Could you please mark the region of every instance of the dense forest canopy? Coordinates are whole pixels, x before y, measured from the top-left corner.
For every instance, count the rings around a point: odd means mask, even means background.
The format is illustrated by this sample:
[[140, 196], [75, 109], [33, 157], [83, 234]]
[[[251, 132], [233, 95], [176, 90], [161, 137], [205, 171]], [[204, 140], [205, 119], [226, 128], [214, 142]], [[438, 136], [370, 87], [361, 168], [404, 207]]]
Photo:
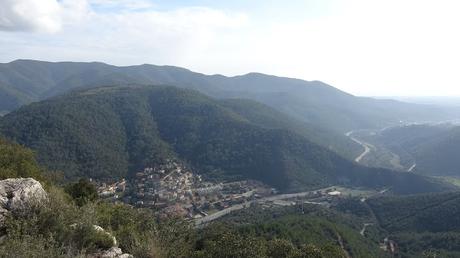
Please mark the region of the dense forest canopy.
[[17, 60], [12, 62], [0, 65], [0, 111], [10, 111], [31, 102], [68, 92], [73, 89], [85, 87], [98, 87], [102, 85], [123, 85], [134, 83], [147, 85], [156, 84], [163, 84], [172, 85], [183, 88], [195, 89], [210, 96], [221, 98], [243, 98], [255, 100], [270, 106], [301, 121], [310, 123], [342, 133], [355, 129], [370, 128], [380, 128], [385, 126], [398, 124], [402, 121], [406, 122], [421, 121], [439, 121], [458, 117], [459, 108], [445, 108], [433, 106], [411, 104], [395, 101], [352, 96], [320, 81], [307, 81], [255, 73], [232, 77], [227, 77], [219, 75], [206, 75], [190, 71], [179, 67], [146, 65], [119, 67], [97, 62], [90, 63], [68, 62], [55, 63], [30, 60]]
[[411, 164], [416, 164], [414, 172], [421, 174], [435, 176], [451, 176], [455, 177], [460, 176], [460, 160], [457, 158], [460, 144], [460, 127], [454, 124], [446, 123], [441, 124], [421, 124], [393, 127], [387, 129], [369, 139], [381, 144], [400, 156], [410, 161]]
[[[409, 174], [400, 174], [382, 169], [371, 169], [359, 166], [297, 133], [293, 124], [277, 125], [276, 116], [264, 116], [257, 112], [241, 114], [235, 101], [221, 101], [213, 99], [194, 91], [165, 86], [133, 86], [129, 87], [104, 87], [80, 91], [27, 106], [0, 118], [0, 132], [9, 139], [37, 150], [39, 162], [54, 171], [62, 171], [68, 179], [83, 177], [106, 179], [128, 177], [139, 170], [171, 158], [178, 158], [190, 164], [200, 173], [213, 180], [257, 179], [282, 190], [289, 191], [316, 188], [333, 184], [357, 185], [377, 188], [390, 187], [396, 192], [409, 193], [443, 190], [447, 186], [433, 180]], [[288, 119], [280, 116], [281, 121]], [[405, 185], [410, 181], [410, 186]]]

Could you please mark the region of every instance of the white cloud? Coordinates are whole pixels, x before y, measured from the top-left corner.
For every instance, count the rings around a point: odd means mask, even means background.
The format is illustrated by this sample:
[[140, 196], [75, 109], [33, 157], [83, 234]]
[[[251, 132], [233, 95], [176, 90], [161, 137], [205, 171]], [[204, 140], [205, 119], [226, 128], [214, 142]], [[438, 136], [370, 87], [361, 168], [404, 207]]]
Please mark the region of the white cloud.
[[[317, 5], [334, 4], [334, 8], [319, 8], [329, 12], [308, 16], [308, 5], [284, 12], [274, 6], [271, 15], [278, 15], [276, 19], [260, 10], [231, 11], [206, 7], [171, 7], [167, 10], [159, 8], [147, 0], [66, 0], [57, 2], [48, 0], [0, 0], [0, 30], [28, 30], [57, 32], [53, 34], [25, 33], [16, 34], [0, 32], [0, 62], [20, 58], [27, 58], [57, 61], [65, 60], [80, 61], [101, 61], [119, 65], [146, 63], [178, 65], [202, 72], [232, 75], [255, 71], [300, 78], [323, 80], [352, 93], [363, 95], [433, 95], [460, 94], [460, 80], [456, 71], [460, 57], [460, 34], [456, 33], [460, 22], [460, 2], [452, 0], [386, 0], [308, 1]], [[27, 15], [13, 12], [15, 4], [28, 2], [35, 6]], [[43, 15], [53, 22], [38, 23]], [[291, 17], [289, 12], [297, 12], [297, 17]]]
[[[194, 58], [195, 54], [204, 54], [210, 46], [218, 42], [223, 33], [237, 30], [247, 23], [247, 16], [241, 13], [227, 12], [205, 7], [194, 7], [178, 8], [167, 11], [157, 11], [151, 6], [143, 5], [143, 1], [136, 1], [127, 6], [126, 1], [98, 0], [68, 0], [60, 2], [61, 22], [63, 29], [57, 33], [51, 35], [47, 34], [4, 34], [0, 39], [0, 56], [6, 59], [29, 58], [35, 59], [58, 60], [90, 61], [94, 60], [123, 65], [128, 64], [147, 63], [187, 65], [186, 61]], [[195, 59], [196, 64], [201, 62]], [[130, 8], [136, 8], [135, 12]]]
[[119, 10], [126, 11], [132, 11], [150, 9], [155, 7], [155, 6], [151, 1], [145, 0], [89, 0], [89, 1], [92, 6], [99, 7], [105, 9]]
[[[351, 93], [361, 95], [460, 95], [460, 79], [457, 74], [460, 57], [460, 34], [457, 33], [460, 22], [460, 2], [445, 0], [438, 1], [416, 0], [397, 1], [393, 0], [382, 1], [357, 0], [342, 2], [341, 9], [330, 16], [326, 15], [301, 20], [267, 23], [245, 34], [240, 33], [228, 42], [221, 42], [213, 47], [211, 57], [205, 64], [200, 64], [199, 71], [229, 71], [239, 73], [247, 71], [258, 71], [285, 76], [324, 81]], [[238, 46], [231, 49], [231, 45]]]
[[60, 20], [60, 4], [55, 0], [42, 0], [38, 1], [34, 0], [0, 0], [0, 30], [13, 31], [39, 31], [54, 32], [59, 30], [61, 25]]

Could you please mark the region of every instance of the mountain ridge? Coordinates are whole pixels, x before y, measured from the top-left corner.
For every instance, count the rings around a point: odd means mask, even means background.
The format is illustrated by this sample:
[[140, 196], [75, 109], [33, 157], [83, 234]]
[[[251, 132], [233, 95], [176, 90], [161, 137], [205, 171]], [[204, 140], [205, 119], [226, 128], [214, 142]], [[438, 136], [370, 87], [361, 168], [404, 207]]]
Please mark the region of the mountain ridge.
[[117, 178], [128, 176], [139, 169], [168, 158], [178, 158], [190, 164], [206, 177], [223, 180], [257, 179], [284, 191], [294, 191], [334, 184], [340, 184], [373, 187], [391, 187], [395, 192], [408, 193], [444, 190], [448, 186], [427, 178], [380, 169], [373, 169], [360, 166], [286, 128], [275, 128], [263, 127], [253, 122], [233, 111], [219, 100], [214, 99], [193, 90], [186, 90], [169, 86], [136, 86], [124, 87], [116, 86], [96, 88], [70, 93], [26, 106], [10, 113], [0, 119], [0, 133], [9, 139], [36, 150], [39, 161], [50, 169], [65, 172], [68, 177]]
[[11, 111], [22, 105], [64, 93], [74, 89], [89, 87], [97, 87], [103, 85], [125, 85], [129, 83], [148, 85], [172, 85], [182, 88], [195, 89], [209, 96], [217, 98], [248, 98], [265, 104], [296, 119], [314, 124], [342, 133], [355, 129], [384, 127], [397, 124], [401, 121], [412, 121], [429, 120], [438, 121], [458, 117], [460, 110], [449, 110], [435, 106], [411, 104], [389, 100], [380, 100], [363, 97], [356, 97], [319, 81], [309, 81], [256, 73], [228, 77], [221, 75], [207, 75], [191, 71], [187, 69], [173, 66], [158, 66], [149, 64], [119, 67], [99, 62], [86, 63], [82, 62], [48, 62], [25, 60], [19, 60], [0, 65], [0, 111]]

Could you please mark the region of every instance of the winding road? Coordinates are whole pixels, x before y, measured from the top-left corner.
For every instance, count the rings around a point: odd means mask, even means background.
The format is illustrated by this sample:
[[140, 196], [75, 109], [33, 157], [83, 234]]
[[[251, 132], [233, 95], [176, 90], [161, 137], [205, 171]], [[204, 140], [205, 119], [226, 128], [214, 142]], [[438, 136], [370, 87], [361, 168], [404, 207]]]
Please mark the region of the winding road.
[[353, 141], [361, 145], [364, 149], [364, 150], [359, 156], [355, 158], [355, 162], [360, 163], [361, 160], [368, 154], [369, 154], [372, 148], [376, 148], [374, 146], [368, 143], [360, 141], [360, 140], [352, 136], [352, 135], [354, 132], [355, 131], [350, 131], [345, 134], [345, 135], [351, 139]]
[[364, 223], [363, 226], [362, 231], [361, 229], [360, 233], [363, 237], [365, 234], [365, 232], [368, 226], [372, 226], [374, 224], [372, 223]]

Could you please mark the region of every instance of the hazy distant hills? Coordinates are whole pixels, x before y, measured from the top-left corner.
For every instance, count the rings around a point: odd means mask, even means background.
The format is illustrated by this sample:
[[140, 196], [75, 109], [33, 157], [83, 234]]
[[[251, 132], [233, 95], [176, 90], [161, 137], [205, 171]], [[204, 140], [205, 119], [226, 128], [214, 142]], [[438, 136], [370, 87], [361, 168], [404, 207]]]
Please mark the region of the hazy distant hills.
[[[1, 121], [2, 131], [6, 136], [39, 151], [39, 160], [53, 169], [65, 171], [70, 176], [117, 177], [142, 167], [152, 161], [174, 156], [187, 161], [205, 171], [214, 171], [213, 175], [222, 174], [226, 177], [249, 177], [274, 182], [279, 188], [293, 188], [292, 181], [302, 186], [320, 185], [331, 182], [356, 182], [346, 173], [354, 173], [355, 166], [330, 153], [335, 152], [351, 160], [362, 151], [361, 147], [344, 136], [343, 132], [353, 129], [379, 127], [410, 121], [442, 120], [456, 118], [459, 113], [457, 109], [404, 103], [398, 101], [356, 97], [318, 81], [307, 81], [253, 73], [241, 76], [230, 77], [200, 74], [179, 67], [146, 65], [119, 67], [102, 63], [48, 62], [28, 60], [20, 60], [0, 65], [0, 112], [13, 110], [30, 103], [51, 98], [50, 100], [30, 105], [8, 115]], [[171, 119], [195, 108], [210, 110], [203, 102], [215, 108], [216, 113], [183, 116], [183, 120]], [[176, 90], [167, 90], [163, 87], [144, 88], [139, 85], [172, 85], [182, 88], [197, 90], [208, 97], [195, 92]], [[164, 100], [164, 106], [155, 106], [165, 93], [174, 91], [175, 98]], [[123, 87], [97, 88], [105, 85]], [[264, 160], [270, 160], [275, 164], [267, 164]], [[72, 92], [61, 97], [52, 97]], [[235, 127], [224, 127], [224, 123]], [[336, 161], [323, 162], [332, 158]], [[305, 177], [302, 171], [309, 171]]]
[[420, 121], [449, 119], [458, 117], [458, 110], [450, 110], [439, 107], [411, 104], [389, 100], [378, 100], [370, 98], [355, 97], [319, 81], [307, 81], [253, 73], [241, 76], [229, 77], [218, 75], [206, 75], [190, 71], [182, 68], [167, 66], [144, 65], [124, 67], [118, 67], [100, 63], [82, 63], [64, 62], [56, 63], [26, 60], [19, 60], [5, 64], [0, 64], [0, 111], [11, 111], [24, 104], [54, 96], [81, 87], [97, 87], [103, 85], [149, 84], [164, 84], [177, 86], [183, 88], [195, 89], [212, 97], [225, 98], [245, 98], [255, 100], [270, 106], [298, 120], [343, 133], [351, 129], [382, 127], [402, 121]]
[[396, 96], [392, 97], [386, 97], [388, 98], [410, 103], [422, 104], [435, 105], [446, 106], [459, 107], [460, 105], [460, 97], [458, 96], [446, 96], [420, 97], [403, 97]]
[[[406, 173], [399, 173], [381, 169], [372, 169], [359, 166], [316, 144], [292, 130], [296, 125], [280, 126], [289, 119], [278, 116], [271, 116], [256, 111], [259, 104], [253, 104], [252, 112], [243, 113], [239, 101], [229, 100], [219, 101], [193, 91], [164, 86], [133, 86], [129, 87], [106, 87], [84, 90], [28, 105], [12, 112], [0, 119], [0, 131], [4, 136], [36, 151], [40, 162], [52, 170], [63, 171], [68, 178], [89, 177], [105, 179], [122, 177], [167, 158], [178, 158], [190, 164], [198, 171], [211, 179], [239, 179], [248, 178], [257, 179], [285, 191], [313, 188], [333, 184], [341, 184], [374, 187], [389, 187], [396, 192], [403, 193], [426, 192], [443, 190], [446, 186], [430, 179]], [[243, 101], [242, 105], [249, 106], [250, 102]]]

